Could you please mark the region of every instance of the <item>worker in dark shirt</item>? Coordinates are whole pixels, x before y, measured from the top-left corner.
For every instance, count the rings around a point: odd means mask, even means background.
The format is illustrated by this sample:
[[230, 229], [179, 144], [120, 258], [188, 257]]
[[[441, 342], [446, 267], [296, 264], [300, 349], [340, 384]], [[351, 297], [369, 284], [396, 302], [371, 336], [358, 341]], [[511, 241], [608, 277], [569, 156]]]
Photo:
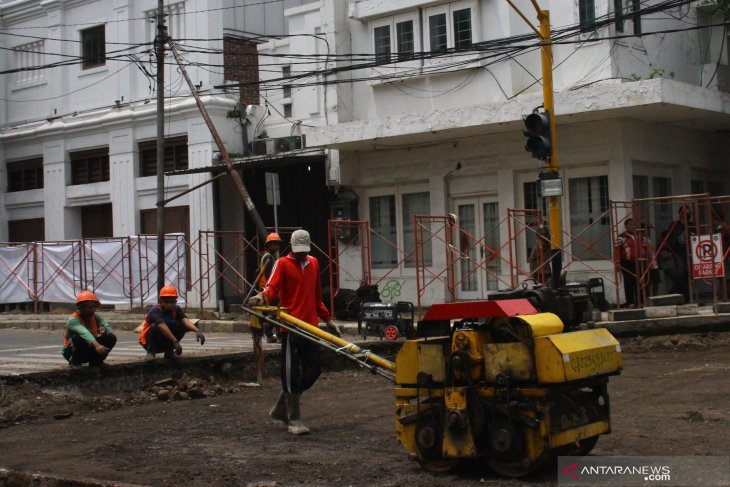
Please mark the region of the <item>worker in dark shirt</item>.
[[183, 350], [180, 341], [188, 330], [196, 333], [196, 340], [202, 345], [205, 343], [205, 337], [193, 321], [189, 319], [177, 304], [178, 293], [174, 286], [166, 285], [159, 292], [159, 304], [153, 307], [147, 312], [141, 333], [139, 338], [139, 342], [147, 352], [145, 360], [154, 360], [156, 353], [163, 353], [165, 358], [175, 361], [181, 355]]

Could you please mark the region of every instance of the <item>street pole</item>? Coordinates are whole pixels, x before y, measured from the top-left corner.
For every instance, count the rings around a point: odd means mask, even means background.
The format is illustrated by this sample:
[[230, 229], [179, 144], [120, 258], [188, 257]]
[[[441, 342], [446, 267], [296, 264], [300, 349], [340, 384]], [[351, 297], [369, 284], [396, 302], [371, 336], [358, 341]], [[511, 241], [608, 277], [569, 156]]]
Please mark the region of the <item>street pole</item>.
[[[554, 106], [554, 97], [552, 67], [553, 62], [549, 11], [539, 9], [534, 1], [532, 2], [536, 7], [540, 24], [541, 50], [543, 86], [544, 110], [549, 113], [550, 124], [551, 144], [552, 149], [548, 167], [549, 172], [558, 172], [558, 166], [556, 128], [556, 118]], [[560, 276], [562, 269], [562, 248], [561, 201], [561, 196], [550, 196], [548, 200], [551, 247], [552, 282], [553, 288], [559, 287]]]
[[166, 38], [166, 32], [164, 14], [164, 0], [158, 0], [157, 21], [156, 55], [157, 67], [157, 139], [156, 148], [157, 156], [156, 160], [157, 166], [157, 279], [157, 291], [158, 295], [165, 283], [165, 250], [164, 183], [164, 165], [165, 161], [164, 154], [164, 74], [165, 67], [164, 58], [164, 53]]
[[[553, 58], [549, 11], [541, 9], [536, 0], [530, 0], [536, 11], [539, 22], [539, 31], [515, 5], [512, 0], [505, 0], [538, 36], [540, 40], [543, 89], [544, 110], [549, 114], [551, 151], [548, 164], [548, 171], [558, 173], [558, 158], [556, 130], [556, 118], [554, 104], [554, 95], [552, 69]], [[561, 196], [549, 196], [548, 200], [549, 228], [550, 232], [552, 287], [555, 288], [559, 287], [560, 276], [562, 269], [562, 236], [561, 213]]]
[[245, 206], [253, 222], [261, 242], [265, 242], [267, 234], [267, 229], [251, 198], [250, 194], [246, 188], [240, 175], [234, 168], [229, 154], [197, 90], [191, 79], [174, 43], [170, 43], [169, 47], [171, 53], [175, 59], [181, 74], [185, 80], [195, 100], [199, 110], [219, 150], [221, 157], [226, 164], [228, 173], [231, 177], [243, 200]]

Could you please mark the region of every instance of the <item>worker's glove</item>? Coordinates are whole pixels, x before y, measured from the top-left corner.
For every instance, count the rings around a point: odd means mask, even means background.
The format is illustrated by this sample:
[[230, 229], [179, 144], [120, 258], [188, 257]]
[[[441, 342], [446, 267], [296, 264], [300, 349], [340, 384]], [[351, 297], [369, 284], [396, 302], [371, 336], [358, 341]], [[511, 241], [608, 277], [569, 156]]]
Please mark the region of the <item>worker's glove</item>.
[[260, 306], [264, 304], [264, 299], [262, 295], [263, 294], [256, 294], [248, 299], [247, 304], [250, 306]]
[[178, 340], [173, 343], [174, 351], [174, 353], [179, 356], [180, 355], [182, 354], [183, 350], [181, 345]]
[[334, 320], [329, 320], [331, 321], [326, 322], [326, 327], [329, 332], [337, 336], [337, 337], [341, 337], [342, 335], [342, 331], [340, 327]]
[[205, 337], [201, 330], [199, 329], [195, 331], [196, 337], [196, 341], [200, 342], [201, 347], [205, 342]]

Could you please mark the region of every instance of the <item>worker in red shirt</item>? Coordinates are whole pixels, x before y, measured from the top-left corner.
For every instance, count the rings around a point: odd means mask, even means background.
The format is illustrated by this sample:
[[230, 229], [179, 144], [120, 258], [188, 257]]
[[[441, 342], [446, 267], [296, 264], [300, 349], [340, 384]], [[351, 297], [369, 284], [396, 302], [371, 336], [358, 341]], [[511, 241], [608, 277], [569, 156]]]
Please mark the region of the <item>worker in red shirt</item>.
[[[320, 279], [320, 267], [317, 259], [307, 254], [311, 251], [310, 234], [304, 230], [297, 230], [291, 234], [291, 252], [276, 261], [267, 285], [262, 292], [252, 297], [247, 301], [251, 307], [273, 302], [278, 297], [280, 301], [280, 306], [288, 309], [289, 314], [314, 326], [319, 326], [318, 318], [325, 322], [328, 329], [339, 337], [342, 333], [322, 301], [322, 291]], [[288, 431], [296, 435], [309, 433], [309, 429], [300, 420], [300, 394], [313, 386], [322, 371], [315, 350], [316, 344], [298, 335], [281, 330], [281, 374], [282, 390], [274, 406], [268, 414], [271, 418], [288, 424]]]

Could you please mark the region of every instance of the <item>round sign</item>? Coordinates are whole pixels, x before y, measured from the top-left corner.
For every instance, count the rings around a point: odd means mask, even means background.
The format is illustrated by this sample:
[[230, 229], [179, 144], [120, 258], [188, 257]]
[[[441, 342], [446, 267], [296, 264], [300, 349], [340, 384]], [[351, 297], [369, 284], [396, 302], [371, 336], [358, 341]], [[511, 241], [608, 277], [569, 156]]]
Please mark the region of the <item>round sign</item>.
[[700, 240], [697, 244], [695, 249], [695, 253], [698, 258], [703, 262], [712, 262], [715, 260], [715, 256], [719, 254], [719, 250], [716, 243], [710, 240]]

